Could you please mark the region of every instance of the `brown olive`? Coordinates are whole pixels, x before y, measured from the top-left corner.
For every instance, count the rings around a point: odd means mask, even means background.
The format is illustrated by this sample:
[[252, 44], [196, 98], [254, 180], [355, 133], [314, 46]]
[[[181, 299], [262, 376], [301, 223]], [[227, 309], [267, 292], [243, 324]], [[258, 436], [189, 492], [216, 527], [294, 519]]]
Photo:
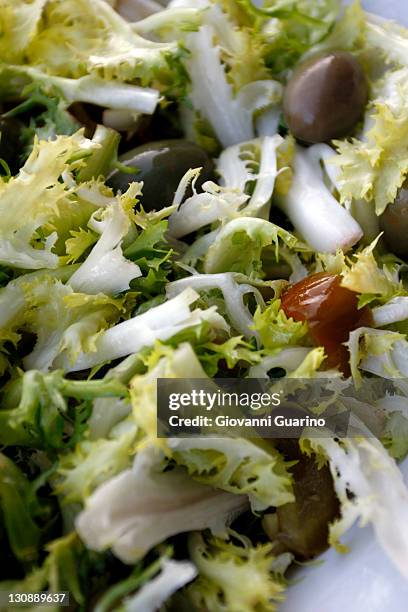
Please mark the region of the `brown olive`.
[[203, 167], [197, 185], [198, 187], [205, 181], [214, 179], [214, 164], [205, 151], [195, 144], [185, 140], [177, 139], [147, 143], [132, 150], [121, 156], [120, 161], [127, 166], [134, 167], [136, 172], [129, 174], [119, 170], [113, 171], [106, 182], [115, 190], [125, 191], [128, 187], [129, 183], [133, 181], [144, 181], [143, 194], [141, 200], [144, 210], [149, 211], [162, 208], [171, 204], [176, 190], [184, 174], [191, 168]]
[[344, 137], [351, 134], [361, 118], [368, 99], [368, 89], [366, 77], [359, 63], [351, 54], [341, 51], [337, 51], [312, 58], [299, 65], [287, 85], [284, 97], [284, 111], [286, 122], [291, 133], [299, 140], [305, 143], [314, 143], [330, 141], [331, 139]]
[[406, 181], [399, 191], [394, 202], [388, 205], [385, 211], [380, 218], [380, 225], [381, 229], [384, 233], [385, 240], [390, 251], [401, 257], [408, 257], [408, 181]]

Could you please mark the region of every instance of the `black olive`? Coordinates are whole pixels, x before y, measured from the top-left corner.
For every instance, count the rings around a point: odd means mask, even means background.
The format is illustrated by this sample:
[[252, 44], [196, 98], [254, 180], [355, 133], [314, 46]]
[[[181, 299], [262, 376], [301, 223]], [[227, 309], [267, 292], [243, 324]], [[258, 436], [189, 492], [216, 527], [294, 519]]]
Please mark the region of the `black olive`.
[[0, 131], [1, 135], [0, 140], [0, 158], [4, 160], [8, 165], [12, 174], [16, 174], [20, 166], [20, 158], [19, 158], [21, 150], [20, 141], [21, 131], [24, 126], [18, 119], [6, 117], [0, 117]]
[[401, 257], [408, 257], [408, 181], [406, 181], [397, 194], [395, 201], [388, 206], [380, 218], [380, 225], [381, 229], [384, 233], [385, 240], [390, 251]]
[[107, 184], [115, 190], [125, 191], [128, 187], [129, 183], [133, 181], [144, 181], [143, 194], [141, 200], [144, 210], [149, 211], [162, 208], [171, 204], [176, 190], [184, 174], [191, 168], [203, 167], [197, 186], [208, 180], [214, 180], [214, 165], [207, 153], [196, 144], [183, 140], [166, 140], [146, 144], [133, 149], [122, 156], [120, 160], [123, 164], [136, 168], [135, 173], [130, 174], [117, 170], [113, 171], [107, 180]]
[[366, 77], [359, 63], [351, 54], [341, 51], [337, 51], [318, 56], [303, 63], [295, 70], [286, 88], [284, 98], [284, 109], [285, 119], [291, 133], [299, 140], [305, 143], [325, 142], [350, 135], [361, 118], [368, 99], [368, 87]]

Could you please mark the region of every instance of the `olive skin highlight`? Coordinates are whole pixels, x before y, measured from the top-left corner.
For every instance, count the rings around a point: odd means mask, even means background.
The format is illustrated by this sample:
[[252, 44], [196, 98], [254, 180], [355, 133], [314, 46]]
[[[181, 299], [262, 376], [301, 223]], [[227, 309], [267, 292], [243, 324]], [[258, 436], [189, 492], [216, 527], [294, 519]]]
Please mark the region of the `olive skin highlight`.
[[284, 113], [286, 122], [290, 131], [300, 142], [308, 144], [327, 142], [333, 139], [351, 135], [356, 126], [362, 117], [368, 98], [368, 87], [366, 77], [358, 61], [349, 53], [341, 51], [336, 51], [312, 58], [299, 65], [295, 70], [287, 85], [284, 96]]
[[120, 190], [124, 193], [132, 181], [144, 181], [144, 186], [141, 202], [145, 211], [157, 210], [171, 205], [176, 190], [180, 181], [189, 169], [203, 167], [196, 186], [200, 186], [206, 181], [215, 179], [213, 162], [206, 152], [199, 146], [186, 140], [176, 139], [148, 143], [133, 149], [123, 155], [120, 159], [121, 163], [135, 168], [135, 172], [130, 174], [119, 170], [112, 171], [106, 183], [116, 191]]

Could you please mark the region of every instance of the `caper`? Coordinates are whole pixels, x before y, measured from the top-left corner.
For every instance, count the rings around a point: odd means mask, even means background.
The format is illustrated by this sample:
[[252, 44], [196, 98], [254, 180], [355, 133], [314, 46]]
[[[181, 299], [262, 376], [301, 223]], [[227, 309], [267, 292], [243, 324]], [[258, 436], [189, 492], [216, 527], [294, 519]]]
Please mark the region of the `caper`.
[[0, 117], [0, 158], [8, 164], [12, 174], [15, 174], [19, 169], [20, 165], [20, 161], [19, 157], [21, 148], [20, 143], [21, 130], [24, 126], [19, 120], [11, 117]]
[[368, 100], [368, 89], [366, 77], [358, 61], [349, 53], [341, 51], [336, 51], [312, 58], [299, 65], [295, 70], [286, 88], [284, 98], [284, 111], [286, 122], [291, 133], [300, 141], [307, 143], [325, 142], [337, 138], [341, 138], [351, 134], [361, 118]]
[[131, 174], [118, 170], [113, 171], [106, 183], [115, 190], [125, 191], [128, 187], [129, 183], [133, 181], [144, 181], [143, 194], [141, 200], [144, 210], [149, 211], [162, 208], [171, 204], [180, 181], [186, 172], [191, 168], [203, 167], [197, 186], [208, 180], [214, 180], [214, 164], [206, 152], [197, 145], [186, 140], [176, 139], [149, 143], [133, 149], [122, 156], [119, 161], [127, 166], [135, 168], [135, 172]]
[[390, 251], [401, 257], [408, 257], [408, 179], [399, 190], [396, 198], [394, 202], [388, 205], [385, 211], [380, 218], [380, 226], [383, 232], [385, 240]]

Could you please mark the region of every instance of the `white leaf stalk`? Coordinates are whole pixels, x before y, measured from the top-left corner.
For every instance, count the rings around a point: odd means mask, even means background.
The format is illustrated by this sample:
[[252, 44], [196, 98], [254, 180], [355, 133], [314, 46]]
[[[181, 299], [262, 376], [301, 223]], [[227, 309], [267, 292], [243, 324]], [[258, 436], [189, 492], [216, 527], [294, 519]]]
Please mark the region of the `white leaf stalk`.
[[110, 295], [119, 293], [128, 289], [130, 281], [142, 275], [139, 266], [126, 259], [123, 254], [122, 243], [130, 228], [130, 221], [120, 204], [116, 203], [105, 210], [102, 222], [98, 222], [93, 218], [90, 223], [94, 229], [101, 231], [101, 236], [84, 262], [72, 276], [70, 280], [71, 287], [76, 291], [91, 294], [104, 293]]
[[214, 45], [215, 29], [210, 25], [203, 25], [198, 32], [191, 33], [187, 39], [187, 46], [191, 54], [187, 65], [191, 81], [191, 91], [190, 96], [194, 107], [203, 117], [209, 121], [224, 148], [234, 144], [251, 140], [255, 135], [253, 121], [253, 116], [256, 111], [276, 103], [282, 92], [280, 84], [274, 81], [259, 81], [250, 83], [242, 88], [235, 98], [232, 89], [227, 79], [224, 66], [221, 60], [221, 48]]
[[239, 209], [248, 201], [249, 196], [236, 191], [222, 188], [211, 182], [206, 182], [203, 186], [203, 193], [195, 194], [184, 202], [179, 209], [172, 213], [169, 219], [169, 233], [175, 238], [181, 238], [201, 228], [211, 224], [217, 221], [230, 218], [238, 214]]
[[166, 601], [171, 595], [191, 581], [197, 576], [197, 570], [193, 563], [186, 561], [176, 561], [169, 559], [163, 559], [161, 563], [161, 569], [160, 574], [141, 587], [136, 594], [125, 599], [124, 604], [124, 612], [156, 612]]
[[321, 452], [322, 448], [328, 458], [336, 492], [341, 504], [341, 517], [330, 526], [330, 540], [335, 543], [359, 518], [361, 527], [371, 522], [378, 541], [388, 556], [402, 574], [408, 579], [408, 492], [399, 468], [378, 440], [374, 438], [361, 440], [344, 439], [339, 443], [328, 437], [319, 439], [310, 438], [309, 442], [312, 448]]
[[391, 300], [384, 305], [373, 308], [372, 311], [373, 322], [376, 327], [380, 327], [407, 320], [408, 318], [408, 296], [400, 296]]
[[360, 370], [364, 372], [368, 372], [386, 379], [401, 378], [408, 377], [408, 342], [402, 334], [386, 330], [377, 329], [366, 327], [362, 327], [355, 330], [350, 333], [348, 342], [346, 344], [350, 353], [350, 364], [352, 374], [357, 384], [361, 384], [362, 376]]
[[253, 337], [256, 335], [252, 328], [253, 326], [253, 318], [244, 302], [244, 295], [248, 293], [253, 293], [259, 303], [263, 303], [262, 297], [259, 291], [250, 285], [246, 284], [240, 284], [236, 282], [232, 273], [226, 273], [222, 274], [200, 274], [189, 277], [170, 283], [166, 289], [167, 296], [171, 298], [179, 294], [188, 287], [197, 291], [207, 291], [217, 288], [222, 292], [229, 319], [234, 328], [248, 338]]
[[277, 368], [281, 368], [285, 370], [288, 375], [293, 371], [298, 369], [313, 349], [305, 347], [289, 347], [282, 350], [277, 354], [264, 357], [260, 363], [253, 366], [249, 369], [248, 376], [250, 378], [269, 378], [268, 372], [272, 369]]
[[95, 104], [104, 108], [119, 110], [125, 110], [129, 112], [148, 114], [153, 114], [157, 107], [160, 97], [159, 92], [154, 89], [115, 81], [111, 81], [92, 75], [87, 75], [76, 79], [54, 76], [41, 71], [40, 69], [28, 66], [14, 66], [10, 68], [3, 68], [0, 72], [3, 73], [10, 69], [14, 74], [37, 83], [42, 83], [47, 87], [53, 86], [59, 90], [68, 105], [79, 102]]
[[147, 346], [152, 346], [156, 340], [166, 340], [183, 330], [206, 321], [216, 328], [227, 331], [228, 327], [224, 319], [217, 313], [215, 308], [210, 308], [204, 311], [197, 309], [190, 311], [190, 306], [198, 299], [198, 295], [195, 291], [187, 289], [178, 296], [131, 319], [118, 324], [101, 333], [95, 341], [95, 348], [93, 352], [82, 353], [74, 364], [69, 364], [63, 355], [57, 360], [56, 367], [64, 367], [69, 371], [76, 371], [91, 368], [97, 365], [135, 353]]
[[147, 447], [144, 451], [138, 452], [132, 469], [126, 470], [100, 486], [87, 500], [85, 508], [79, 515], [76, 521], [76, 527], [82, 539], [91, 550], [101, 551], [111, 548], [114, 554], [125, 563], [132, 564], [144, 556], [152, 547], [173, 535], [185, 532], [209, 528], [217, 535], [226, 534], [226, 527], [235, 517], [248, 507], [247, 497], [220, 491], [211, 487], [197, 483], [183, 470], [174, 469], [166, 472], [162, 471], [161, 458], [153, 447]]
[[317, 149], [311, 146], [308, 150], [297, 145], [293, 165], [293, 177], [291, 186], [287, 195], [278, 196], [278, 202], [283, 211], [287, 214], [296, 229], [315, 251], [335, 253], [340, 249], [346, 251], [359, 241], [363, 234], [360, 226], [346, 209], [333, 196], [324, 181], [323, 171], [320, 164], [322, 157], [322, 145], [317, 145]]
[[[221, 186], [209, 181], [202, 186], [203, 193], [198, 194], [195, 188], [195, 183], [199, 173], [199, 169], [192, 169], [187, 172], [181, 181], [176, 192], [173, 204], [179, 207], [169, 218], [169, 233], [177, 239], [213, 223], [226, 221], [241, 216], [250, 216], [268, 218], [269, 214], [269, 204], [271, 200], [278, 172], [277, 167], [277, 149], [282, 142], [282, 137], [277, 136], [253, 140], [229, 147], [222, 152], [217, 162], [217, 171], [221, 177]], [[257, 181], [252, 197], [245, 193], [246, 183]], [[192, 180], [193, 195], [181, 204], [187, 187]], [[255, 172], [252, 168], [259, 154], [259, 170]]]

